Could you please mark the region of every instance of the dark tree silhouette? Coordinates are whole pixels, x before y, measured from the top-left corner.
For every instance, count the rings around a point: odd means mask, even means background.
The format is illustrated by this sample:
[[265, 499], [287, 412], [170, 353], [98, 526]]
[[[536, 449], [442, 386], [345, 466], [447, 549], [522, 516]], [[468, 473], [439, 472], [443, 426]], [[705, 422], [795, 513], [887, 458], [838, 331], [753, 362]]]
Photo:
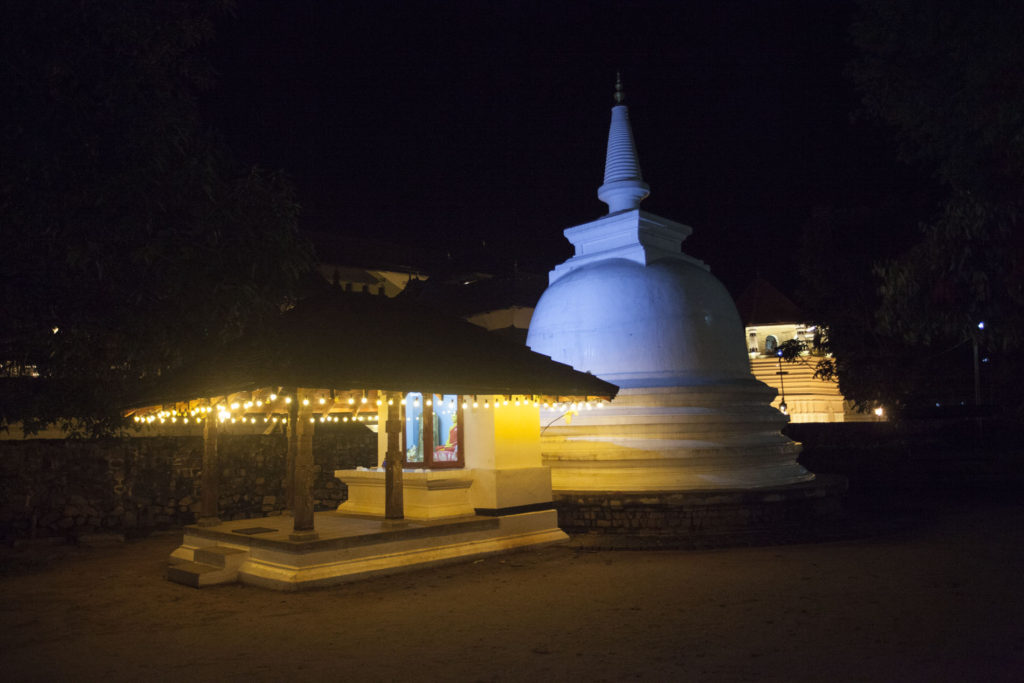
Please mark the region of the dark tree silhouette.
[[27, 426], [72, 417], [80, 427], [100, 433], [116, 425], [116, 409], [125, 383], [178, 365], [207, 345], [238, 335], [280, 309], [312, 267], [312, 252], [297, 235], [297, 208], [290, 185], [280, 175], [239, 167], [198, 119], [197, 93], [214, 82], [201, 48], [213, 37], [213, 20], [233, 7], [220, 1], [140, 3], [123, 0], [99, 3], [46, 0], [5, 4], [2, 27], [5, 52], [0, 79], [4, 85], [0, 211], [4, 228], [4, 256], [0, 265], [0, 293], [4, 314], [0, 354], [6, 376], [38, 373], [39, 378], [17, 402], [3, 401], [0, 425], [25, 418]]

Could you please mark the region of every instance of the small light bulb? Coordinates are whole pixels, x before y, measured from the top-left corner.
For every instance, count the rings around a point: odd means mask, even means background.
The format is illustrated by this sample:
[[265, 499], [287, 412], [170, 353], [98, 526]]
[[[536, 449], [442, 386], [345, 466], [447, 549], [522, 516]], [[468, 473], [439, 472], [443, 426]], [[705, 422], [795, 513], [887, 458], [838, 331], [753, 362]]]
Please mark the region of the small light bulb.
[[321, 397], [318, 402], [319, 402], [320, 405], [324, 405], [326, 403], [326, 399]]
[[353, 405], [355, 403], [355, 399], [353, 397], [349, 397], [348, 399], [348, 403], [349, 405]]
[[277, 395], [273, 393], [271, 393], [268, 400], [273, 401], [277, 399]]
[[302, 402], [303, 406], [308, 406], [309, 404], [309, 400], [307, 399], [303, 399]]
[[292, 402], [292, 398], [290, 396], [286, 396], [285, 398], [285, 402], [286, 404], [290, 404]]

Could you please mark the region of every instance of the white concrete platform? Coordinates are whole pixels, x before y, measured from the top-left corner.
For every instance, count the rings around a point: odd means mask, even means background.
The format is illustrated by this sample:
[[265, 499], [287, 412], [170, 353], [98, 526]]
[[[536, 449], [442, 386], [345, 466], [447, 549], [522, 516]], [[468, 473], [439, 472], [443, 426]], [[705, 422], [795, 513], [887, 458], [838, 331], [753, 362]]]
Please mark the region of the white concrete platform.
[[292, 591], [319, 587], [372, 576], [503, 553], [534, 546], [568, 541], [568, 536], [557, 527], [557, 512], [553, 508], [498, 516], [469, 515], [441, 520], [385, 520], [381, 518], [346, 514], [334, 511], [316, 513], [315, 518], [316, 539], [300, 541], [291, 540], [293, 518], [282, 516], [231, 521], [208, 527], [190, 526], [185, 529], [182, 545], [171, 554], [168, 572], [168, 580], [197, 587], [237, 581], [276, 590]]

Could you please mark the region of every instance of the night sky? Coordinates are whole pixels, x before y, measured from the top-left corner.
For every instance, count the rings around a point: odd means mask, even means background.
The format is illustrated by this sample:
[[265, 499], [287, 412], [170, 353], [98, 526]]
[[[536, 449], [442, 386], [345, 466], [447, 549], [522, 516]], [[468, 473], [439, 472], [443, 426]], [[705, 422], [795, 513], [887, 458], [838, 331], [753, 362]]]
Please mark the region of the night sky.
[[221, 80], [204, 99], [204, 113], [241, 161], [286, 171], [297, 187], [306, 229], [459, 253], [484, 251], [517, 262], [521, 269], [543, 272], [572, 253], [561, 230], [602, 216], [607, 208], [598, 200], [615, 73], [621, 70], [644, 176], [653, 191], [642, 208], [694, 227], [683, 250], [707, 261], [734, 294], [759, 273], [791, 292], [799, 283], [794, 269], [801, 228], [815, 206], [852, 206], [898, 191], [905, 175], [885, 132], [853, 118], [859, 99], [843, 72], [853, 52], [846, 35], [852, 3], [815, 0], [795, 2], [335, 2], [292, 0], [285, 2], [240, 2], [236, 18], [224, 22], [210, 50]]

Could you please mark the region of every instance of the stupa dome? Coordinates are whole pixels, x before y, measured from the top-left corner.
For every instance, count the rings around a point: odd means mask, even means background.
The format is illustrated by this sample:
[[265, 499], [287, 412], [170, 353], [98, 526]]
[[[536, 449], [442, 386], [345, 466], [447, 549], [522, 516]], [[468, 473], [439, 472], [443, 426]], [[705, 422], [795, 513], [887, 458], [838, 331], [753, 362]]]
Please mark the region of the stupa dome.
[[749, 362], [743, 342], [743, 327], [727, 289], [704, 267], [689, 260], [664, 258], [647, 265], [625, 258], [610, 258], [579, 267], [554, 281], [538, 302], [530, 325], [528, 345], [534, 350], [625, 388], [694, 385], [723, 381], [750, 379]]

